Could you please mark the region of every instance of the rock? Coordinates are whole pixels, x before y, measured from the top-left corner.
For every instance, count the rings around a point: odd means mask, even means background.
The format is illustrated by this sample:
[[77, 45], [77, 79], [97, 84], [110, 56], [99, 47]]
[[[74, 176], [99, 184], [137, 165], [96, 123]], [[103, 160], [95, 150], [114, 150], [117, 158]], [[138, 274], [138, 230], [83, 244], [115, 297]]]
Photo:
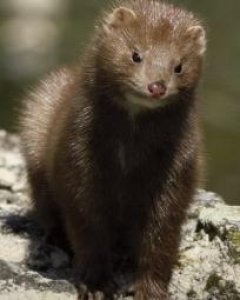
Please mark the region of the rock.
[[211, 208], [207, 207], [202, 209], [201, 210], [199, 217], [199, 222], [203, 224], [203, 226], [210, 223], [215, 227], [218, 228], [224, 226], [222, 227], [230, 226], [235, 224], [236, 228], [240, 226], [240, 206], [229, 206], [222, 204], [218, 204]]
[[[77, 291], [75, 285], [76, 280], [74, 272], [71, 268], [69, 256], [62, 250], [45, 243], [44, 234], [29, 212], [31, 206], [28, 191], [24, 161], [21, 155], [19, 145], [19, 138], [15, 135], [8, 134], [4, 131], [0, 131], [0, 261], [0, 300], [77, 300]], [[175, 269], [170, 287], [171, 300], [240, 300], [240, 207], [232, 207], [225, 204], [222, 198], [213, 193], [202, 190], [196, 192], [195, 200], [188, 213], [188, 217], [182, 231], [182, 241], [180, 249], [179, 262]], [[124, 297], [125, 300], [131, 300], [131, 297]]]

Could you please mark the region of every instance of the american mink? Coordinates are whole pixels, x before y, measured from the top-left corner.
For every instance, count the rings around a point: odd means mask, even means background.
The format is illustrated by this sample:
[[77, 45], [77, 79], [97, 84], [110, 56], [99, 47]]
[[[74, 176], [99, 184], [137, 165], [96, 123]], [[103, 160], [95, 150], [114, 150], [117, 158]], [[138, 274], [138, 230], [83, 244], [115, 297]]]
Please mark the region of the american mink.
[[107, 12], [97, 24], [96, 32], [79, 66], [75, 68], [63, 68], [51, 74], [29, 95], [24, 107], [22, 117], [22, 135], [24, 152], [27, 164], [29, 180], [33, 194], [33, 203], [42, 225], [53, 238], [66, 236], [81, 271], [79, 299], [112, 299], [117, 290], [113, 275], [121, 272], [134, 274], [135, 299], [168, 299], [167, 290], [178, 251], [181, 226], [198, 181], [201, 136], [199, 132], [199, 102], [196, 97], [196, 89], [201, 75], [202, 63], [206, 45], [205, 31], [200, 21], [191, 13], [167, 3], [155, 0], [128, 0], [119, 2]]

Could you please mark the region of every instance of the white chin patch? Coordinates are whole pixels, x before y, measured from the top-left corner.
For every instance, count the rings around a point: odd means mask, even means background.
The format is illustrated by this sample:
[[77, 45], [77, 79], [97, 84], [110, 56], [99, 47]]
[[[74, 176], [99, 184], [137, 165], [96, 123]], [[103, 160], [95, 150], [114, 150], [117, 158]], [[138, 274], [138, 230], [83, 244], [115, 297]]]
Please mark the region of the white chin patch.
[[137, 113], [147, 109], [155, 109], [160, 107], [164, 107], [167, 103], [166, 99], [165, 98], [159, 99], [141, 97], [136, 95], [131, 94], [127, 94], [126, 97], [126, 101], [125, 105], [128, 110], [133, 113]]

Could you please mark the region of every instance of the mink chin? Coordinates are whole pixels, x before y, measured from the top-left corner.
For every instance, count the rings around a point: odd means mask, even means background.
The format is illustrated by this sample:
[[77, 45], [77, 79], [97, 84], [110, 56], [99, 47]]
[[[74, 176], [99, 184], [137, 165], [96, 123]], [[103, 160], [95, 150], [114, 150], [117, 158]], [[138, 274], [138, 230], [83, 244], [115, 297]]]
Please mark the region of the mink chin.
[[121, 286], [117, 286], [117, 274], [132, 274], [130, 284], [134, 285], [135, 300], [168, 299], [168, 288], [174, 265], [177, 259], [181, 227], [198, 182], [201, 156], [201, 138], [199, 120], [199, 101], [196, 96], [196, 89], [201, 76], [202, 63], [206, 47], [206, 39], [203, 25], [191, 12], [160, 1], [136, 0], [117, 1], [115, 7], [106, 12], [97, 24], [96, 32], [79, 66], [60, 69], [47, 76], [28, 96], [22, 109], [21, 122], [23, 149], [26, 161], [34, 208], [43, 227], [53, 240], [67, 240], [82, 275], [79, 284], [79, 299], [113, 299], [115, 294], [121, 293]]

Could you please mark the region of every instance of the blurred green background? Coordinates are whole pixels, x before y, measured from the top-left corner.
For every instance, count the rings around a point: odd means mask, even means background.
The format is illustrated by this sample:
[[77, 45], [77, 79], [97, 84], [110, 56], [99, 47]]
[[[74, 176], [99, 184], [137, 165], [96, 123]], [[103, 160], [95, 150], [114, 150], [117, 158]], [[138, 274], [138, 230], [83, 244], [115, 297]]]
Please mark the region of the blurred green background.
[[[20, 101], [26, 89], [36, 82], [43, 74], [58, 65], [68, 63], [81, 56], [82, 51], [94, 27], [94, 21], [98, 15], [100, 9], [110, 2], [101, 0], [20, 0], [0, 0], [0, 128], [5, 128], [12, 131], [16, 129], [15, 122]], [[208, 31], [209, 46], [205, 69], [205, 73], [200, 92], [203, 104], [204, 127], [207, 163], [206, 182], [207, 188], [219, 193], [231, 204], [240, 204], [240, 54], [240, 0], [203, 0], [199, 1], [193, 0], [175, 0], [174, 2], [192, 10], [204, 20]]]

